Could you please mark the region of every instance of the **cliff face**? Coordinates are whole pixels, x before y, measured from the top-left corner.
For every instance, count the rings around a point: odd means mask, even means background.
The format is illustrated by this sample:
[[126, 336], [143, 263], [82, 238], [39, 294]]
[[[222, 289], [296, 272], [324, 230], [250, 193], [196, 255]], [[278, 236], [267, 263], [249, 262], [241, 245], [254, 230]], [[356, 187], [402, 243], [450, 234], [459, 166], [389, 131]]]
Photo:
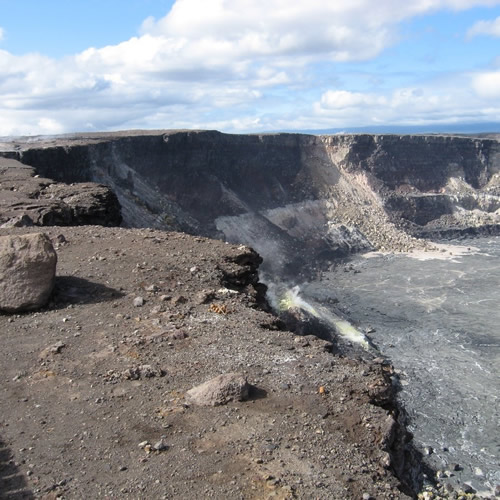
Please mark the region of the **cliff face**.
[[54, 139], [3, 145], [4, 154], [36, 168], [38, 174], [66, 182], [96, 181], [110, 186], [120, 199], [125, 225], [175, 229], [253, 245], [262, 255], [281, 269], [295, 266], [316, 256], [333, 257], [374, 247], [407, 250], [422, 244], [412, 236], [452, 234], [498, 230], [500, 202], [500, 142], [494, 139], [440, 136], [375, 136], [371, 135], [313, 136], [294, 134], [260, 135], [228, 135], [213, 131], [183, 131], [179, 132], [129, 132], [83, 136], [59, 137]]
[[121, 224], [120, 206], [115, 195], [108, 187], [93, 183], [80, 183], [74, 184], [56, 183], [52, 180], [35, 175], [34, 169], [11, 159], [0, 158], [0, 227], [44, 226], [53, 225], [69, 226], [84, 225], [94, 225], [115, 226]]

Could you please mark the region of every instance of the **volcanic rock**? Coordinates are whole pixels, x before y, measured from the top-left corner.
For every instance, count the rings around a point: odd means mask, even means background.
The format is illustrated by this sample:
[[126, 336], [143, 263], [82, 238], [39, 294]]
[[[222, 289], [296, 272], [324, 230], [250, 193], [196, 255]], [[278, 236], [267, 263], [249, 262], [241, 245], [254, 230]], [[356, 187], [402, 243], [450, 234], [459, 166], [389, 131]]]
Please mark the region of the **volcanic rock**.
[[63, 184], [35, 175], [35, 170], [14, 160], [0, 157], [0, 226], [5, 227], [18, 227], [56, 225], [68, 226], [89, 224], [109, 226], [115, 226], [121, 223], [120, 205], [115, 195], [108, 187], [94, 183]]
[[57, 256], [49, 237], [43, 233], [33, 233], [35, 234], [5, 236], [0, 237], [0, 310], [8, 312], [19, 312], [37, 309], [44, 306], [47, 302], [54, 287], [56, 270]]
[[236, 373], [229, 373], [220, 375], [188, 391], [186, 395], [189, 402], [201, 406], [217, 406], [225, 404], [231, 401], [243, 401], [248, 398], [249, 390], [249, 385], [246, 379], [243, 375]]

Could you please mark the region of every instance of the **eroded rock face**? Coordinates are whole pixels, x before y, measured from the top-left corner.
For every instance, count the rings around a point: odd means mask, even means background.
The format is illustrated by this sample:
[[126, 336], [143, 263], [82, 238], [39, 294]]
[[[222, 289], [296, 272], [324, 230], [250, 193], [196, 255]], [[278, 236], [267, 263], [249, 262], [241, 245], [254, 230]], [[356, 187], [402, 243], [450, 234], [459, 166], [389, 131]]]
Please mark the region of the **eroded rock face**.
[[34, 233], [35, 234], [5, 236], [0, 237], [0, 310], [7, 312], [22, 312], [37, 309], [44, 306], [49, 299], [55, 283], [57, 255], [48, 236], [43, 233]]
[[43, 226], [54, 225], [66, 226], [71, 225], [94, 225], [115, 226], [121, 223], [120, 206], [116, 197], [112, 191], [105, 186], [93, 183], [61, 184], [49, 179], [36, 176], [33, 168], [24, 165], [15, 160], [0, 158], [0, 226], [9, 227]]

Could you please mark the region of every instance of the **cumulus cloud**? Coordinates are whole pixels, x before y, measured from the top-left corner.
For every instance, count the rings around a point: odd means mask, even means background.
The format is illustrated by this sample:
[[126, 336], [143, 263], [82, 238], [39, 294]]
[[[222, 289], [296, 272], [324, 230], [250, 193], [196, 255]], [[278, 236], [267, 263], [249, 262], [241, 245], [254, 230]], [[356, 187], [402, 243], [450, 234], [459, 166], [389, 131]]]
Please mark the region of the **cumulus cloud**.
[[307, 2], [287, 0], [177, 0], [170, 12], [161, 19], [148, 18], [142, 25], [142, 33], [159, 36], [172, 37], [197, 52], [202, 46], [206, 54], [221, 54], [226, 58], [273, 58], [293, 56], [301, 61], [323, 58], [335, 61], [365, 60], [374, 57], [396, 39], [395, 26], [402, 20], [431, 11], [445, 8], [459, 10], [480, 6], [491, 6], [500, 4], [499, 0], [414, 0], [402, 3], [398, 0], [385, 0], [378, 2], [375, 9], [372, 0], [354, 0], [347, 2], [326, 2], [322, 0], [311, 0]]
[[482, 73], [474, 75], [455, 75], [454, 84], [448, 84], [398, 88], [385, 94], [368, 94], [343, 91], [326, 91], [314, 105], [314, 118], [326, 127], [350, 127], [385, 124], [412, 125], [469, 122], [480, 120], [493, 121], [497, 120], [500, 112], [500, 101], [491, 100], [500, 96], [500, 73]]
[[484, 35], [496, 37], [500, 37], [500, 16], [495, 19], [488, 21], [482, 20], [477, 22], [468, 30], [467, 35], [469, 39], [475, 36]]
[[[400, 21], [440, 9], [466, 9], [476, 6], [500, 5], [500, 0], [380, 0], [374, 9], [373, 0], [352, 0], [348, 2], [313, 0], [177, 0], [168, 14], [160, 19], [148, 18], [142, 25], [140, 34], [121, 43], [104, 47], [92, 47], [71, 57], [52, 59], [39, 54], [13, 55], [0, 49], [0, 135], [51, 133], [68, 131], [137, 128], [182, 128], [219, 126], [225, 130], [257, 130], [278, 128], [295, 90], [302, 96], [314, 92], [314, 78], [311, 72], [312, 65], [371, 60], [397, 41]], [[303, 121], [333, 117], [364, 118], [364, 109], [377, 110], [373, 119], [398, 118], [398, 113], [388, 114], [385, 108], [401, 111], [410, 109], [429, 110], [447, 98], [442, 94], [436, 103], [427, 92], [420, 96], [412, 94], [417, 90], [400, 89], [391, 96], [332, 89], [324, 92], [320, 100], [313, 105], [310, 97], [303, 97], [295, 114], [301, 114]], [[477, 76], [471, 83], [477, 97], [493, 94], [486, 77]], [[293, 121], [286, 119], [288, 126], [301, 123], [297, 115]]]

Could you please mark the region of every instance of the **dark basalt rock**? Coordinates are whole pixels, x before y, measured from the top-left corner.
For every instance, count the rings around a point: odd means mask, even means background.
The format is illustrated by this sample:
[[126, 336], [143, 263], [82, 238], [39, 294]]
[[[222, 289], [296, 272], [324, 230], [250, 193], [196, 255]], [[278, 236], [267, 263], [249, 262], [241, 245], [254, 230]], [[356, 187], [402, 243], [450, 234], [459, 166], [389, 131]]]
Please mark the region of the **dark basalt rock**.
[[120, 207], [117, 199], [110, 189], [102, 185], [93, 183], [63, 184], [35, 175], [35, 170], [11, 159], [0, 158], [0, 225], [7, 227], [38, 226], [58, 225], [62, 226], [77, 225], [92, 225], [115, 226], [121, 223]]

